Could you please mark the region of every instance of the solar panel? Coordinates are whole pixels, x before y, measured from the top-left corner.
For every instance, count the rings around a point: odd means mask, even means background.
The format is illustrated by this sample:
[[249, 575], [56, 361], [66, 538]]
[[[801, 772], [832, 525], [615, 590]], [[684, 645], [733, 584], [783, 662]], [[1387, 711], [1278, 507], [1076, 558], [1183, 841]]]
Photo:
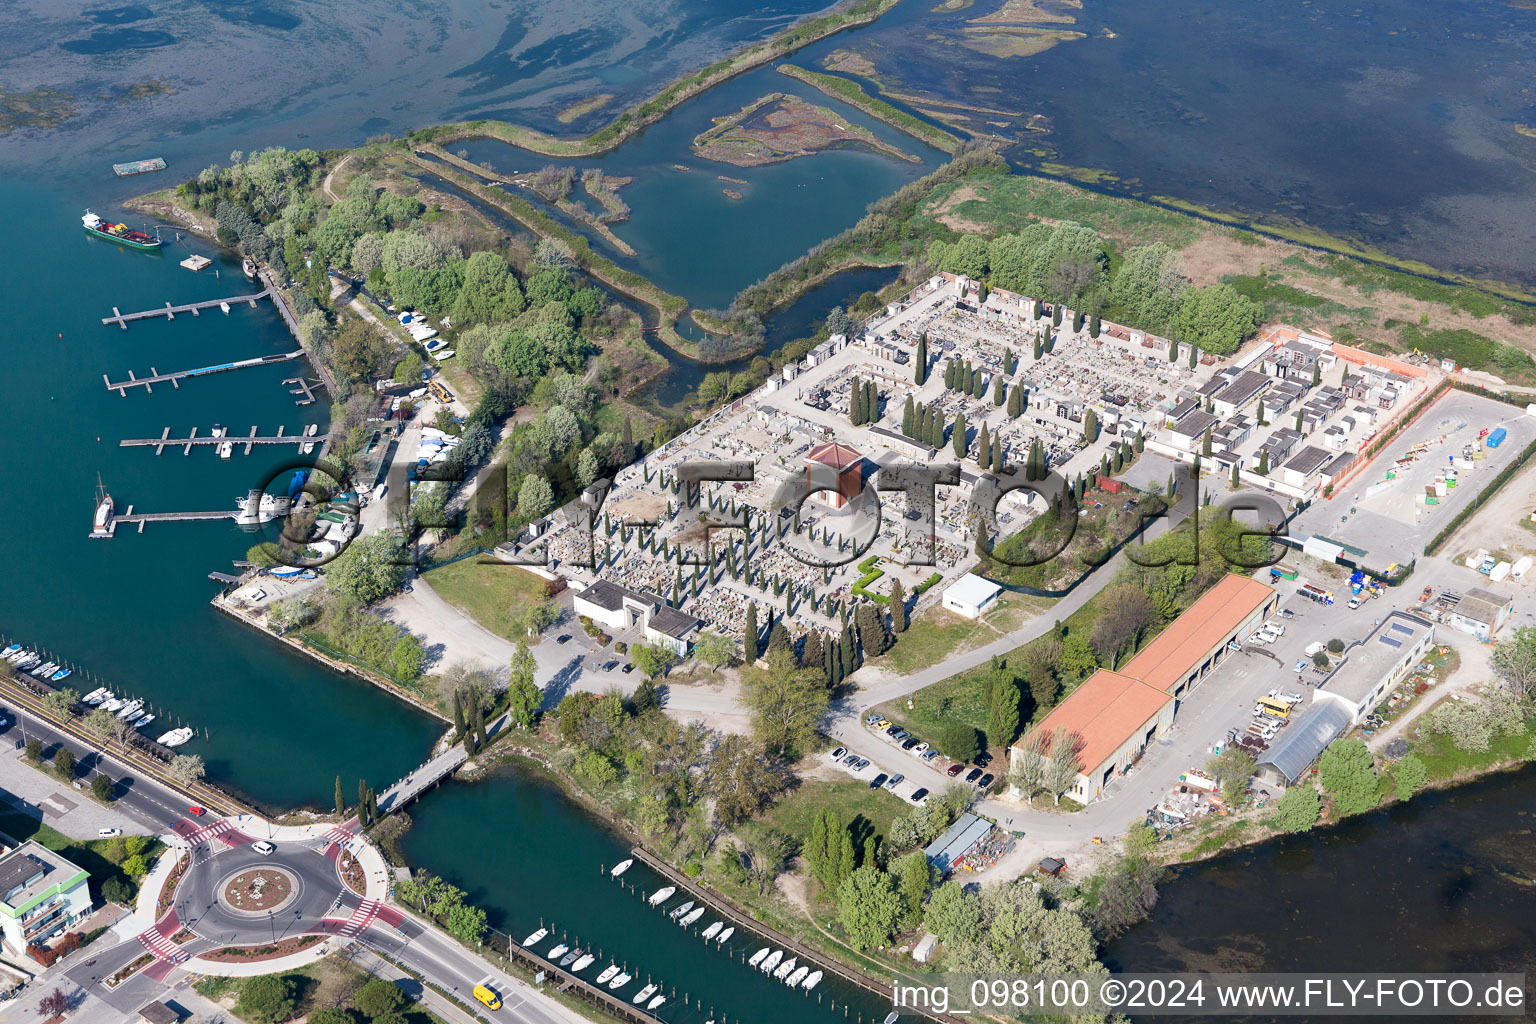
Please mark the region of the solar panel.
[[1402, 643], [1396, 639], [1386, 636], [1382, 636], [1378, 639], [1384, 644], [1396, 648], [1401, 648]]
[[1400, 623], [1392, 623], [1392, 630], [1408, 635], [1412, 635], [1414, 632], [1414, 628], [1408, 625]]

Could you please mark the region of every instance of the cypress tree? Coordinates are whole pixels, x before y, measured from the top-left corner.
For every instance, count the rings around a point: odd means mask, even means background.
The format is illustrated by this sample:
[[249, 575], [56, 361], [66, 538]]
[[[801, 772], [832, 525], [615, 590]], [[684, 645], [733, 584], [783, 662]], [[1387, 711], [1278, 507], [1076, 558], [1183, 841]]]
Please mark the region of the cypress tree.
[[1034, 344], [1034, 360], [1037, 361], [1041, 359], [1043, 354], [1043, 340], [1037, 335]]
[[1312, 374], [1311, 387], [1317, 387], [1321, 381], [1320, 370], [1320, 365], [1316, 362], [1314, 362], [1312, 368]]
[[953, 359], [947, 359], [945, 363], [945, 368], [944, 385], [946, 389], [953, 389], [955, 377], [955, 364]]
[[1083, 433], [1086, 439], [1091, 443], [1097, 440], [1099, 433], [1099, 427], [1098, 418], [1095, 411], [1091, 409], [1085, 413]]
[[1080, 333], [1084, 325], [1084, 314], [1080, 311], [1074, 311], [1072, 322], [1072, 330]]
[[1134, 446], [1135, 452], [1139, 454], [1144, 452], [1145, 440], [1143, 431], [1138, 431]]
[[1190, 369], [1195, 369], [1198, 364], [1198, 357], [1199, 355], [1197, 346], [1192, 345], [1190, 349], [1189, 360], [1188, 364]]
[[862, 424], [863, 398], [863, 391], [861, 382], [856, 375], [851, 381], [849, 401], [849, 409], [850, 421], [853, 426], [858, 426]]
[[877, 423], [881, 417], [880, 411], [878, 386], [875, 381], [870, 380], [867, 385], [866, 423]]
[[361, 779], [359, 779], [358, 790], [358, 807], [360, 823], [365, 827], [371, 824], [372, 820], [368, 812], [367, 793], [366, 783]]
[[453, 699], [454, 743], [461, 742], [465, 733], [465, 721], [459, 691], [454, 691]]
[[901, 429], [904, 436], [911, 437], [913, 421], [915, 409], [912, 395], [908, 394], [905, 402]]
[[373, 821], [378, 822], [381, 817], [379, 809], [375, 790], [370, 787], [367, 793], [367, 800], [370, 816]]
[[821, 649], [820, 635], [818, 630], [812, 629], [806, 635], [800, 659], [801, 668], [814, 668], [819, 671], [821, 670], [823, 657]]
[[1056, 342], [1056, 335], [1053, 333], [1046, 338], [1045, 345], [1045, 350], [1047, 354], [1052, 353]]
[[1000, 474], [1005, 470], [1002, 443], [999, 435], [994, 435], [992, 442], [992, 469], [994, 473]]
[[1101, 458], [1100, 475], [1102, 477], [1106, 477], [1110, 475], [1110, 468], [1109, 457], [1106, 452]]
[[979, 399], [984, 398], [986, 391], [986, 379], [984, 373], [978, 368], [973, 375], [972, 396]]
[[1170, 362], [1174, 362], [1177, 360], [1179, 352], [1179, 344], [1177, 340], [1170, 340], [1168, 357]]
[[1208, 426], [1204, 433], [1202, 444], [1202, 455], [1206, 457], [1210, 457], [1212, 453], [1212, 429]]
[[943, 448], [946, 428], [945, 417], [941, 411], [934, 409], [934, 415], [932, 435], [929, 442], [931, 447], [937, 450]]
[[1096, 314], [1089, 319], [1089, 334], [1091, 338], [1096, 339], [1100, 336], [1101, 328], [1101, 322], [1099, 316]]
[[1112, 470], [1113, 474], [1118, 475], [1123, 471], [1124, 465], [1122, 451], [1116, 447], [1112, 463]]
[[630, 418], [627, 414], [623, 421], [621, 432], [621, 441], [625, 451], [625, 456], [626, 460], [632, 459], [634, 450], [633, 431]]
[[1295, 430], [1298, 432], [1302, 432], [1304, 419], [1303, 414], [1303, 410], [1299, 408], [1297, 412], [1295, 424]]
[[994, 382], [992, 400], [994, 405], [1000, 407], [1005, 404], [1007, 393], [1006, 384], [1002, 374], [998, 374], [995, 378]]
[[1231, 486], [1234, 490], [1238, 489], [1240, 483], [1239, 478], [1239, 469], [1237, 463], [1233, 463], [1231, 475]]
[[341, 777], [338, 775], [335, 780], [335, 803], [337, 815], [344, 817], [347, 807], [343, 791]]
[[1017, 364], [1015, 355], [1010, 348], [1005, 348], [1004, 360], [1003, 365], [1005, 374], [1011, 376], [1015, 371]]
[[1056, 303], [1053, 307], [1051, 320], [1052, 326], [1059, 327], [1062, 322], [1062, 307], [1060, 303]]
[[471, 716], [477, 747], [484, 747], [487, 742], [487, 738], [480, 701], [477, 697], [471, 705]]
[[991, 442], [987, 424], [983, 421], [979, 431], [977, 447], [978, 448], [976, 461], [980, 469], [985, 470], [991, 454]]
[[906, 600], [903, 586], [899, 578], [893, 578], [892, 587], [889, 599], [893, 632], [897, 634], [903, 633], [907, 627], [907, 621]]
[[958, 413], [954, 422], [952, 443], [954, 455], [957, 460], [965, 460], [968, 446], [966, 439], [967, 428], [964, 413]]
[[1257, 471], [1260, 476], [1267, 476], [1270, 470], [1269, 463], [1269, 451], [1267, 447], [1260, 450], [1260, 457]]
[[745, 620], [743, 634], [743, 647], [747, 664], [754, 663], [758, 656], [758, 624], [755, 603], [749, 601], [745, 613]]
[[917, 386], [921, 386], [926, 383], [928, 354], [927, 349], [927, 333], [925, 330], [921, 335], [918, 343], [914, 365], [914, 380]]

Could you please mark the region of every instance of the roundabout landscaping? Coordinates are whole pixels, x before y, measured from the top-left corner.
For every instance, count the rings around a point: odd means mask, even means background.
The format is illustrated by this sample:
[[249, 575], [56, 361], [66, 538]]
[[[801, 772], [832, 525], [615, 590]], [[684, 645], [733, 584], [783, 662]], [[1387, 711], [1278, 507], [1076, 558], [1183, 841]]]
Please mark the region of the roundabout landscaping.
[[293, 873], [277, 866], [263, 866], [242, 870], [220, 880], [217, 890], [217, 898], [227, 911], [237, 914], [263, 916], [280, 912], [296, 899], [302, 891], [302, 885]]

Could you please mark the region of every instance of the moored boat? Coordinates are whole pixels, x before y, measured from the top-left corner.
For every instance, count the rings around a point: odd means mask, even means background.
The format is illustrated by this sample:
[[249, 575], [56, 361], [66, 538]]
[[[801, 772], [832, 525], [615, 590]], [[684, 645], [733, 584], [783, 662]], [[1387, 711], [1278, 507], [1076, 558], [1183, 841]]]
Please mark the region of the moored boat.
[[567, 953], [560, 959], [559, 964], [562, 967], [570, 967], [572, 963], [580, 958], [584, 955], [584, 951], [578, 948], [572, 950]]
[[802, 984], [802, 988], [807, 991], [812, 990], [823, 979], [823, 972], [819, 969], [814, 971], [806, 977]]
[[748, 962], [749, 966], [756, 968], [760, 965], [769, 954], [771, 950], [767, 947], [762, 947], [749, 958]]
[[694, 908], [694, 901], [689, 900], [669, 911], [669, 917], [674, 920], [686, 914]]
[[93, 528], [90, 536], [96, 538], [111, 537], [111, 520], [114, 510], [113, 498], [106, 492], [98, 474], [97, 502], [93, 520]]
[[797, 958], [791, 957], [777, 967], [773, 973], [773, 977], [777, 980], [784, 980], [789, 974], [793, 972], [797, 965]]
[[147, 714], [137, 720], [138, 721], [134, 724], [139, 728], [147, 727], [150, 723], [156, 720], [157, 716], [153, 714]]
[[705, 908], [701, 907], [697, 907], [681, 919], [679, 923], [685, 927], [693, 925], [705, 912]]
[[159, 238], [130, 228], [125, 224], [107, 222], [87, 209], [82, 219], [82, 224], [89, 234], [121, 243], [142, 250], [153, 250], [159, 248], [163, 242]]
[[717, 921], [707, 927], [702, 934], [702, 938], [707, 940], [715, 937], [722, 928], [723, 922]]
[[104, 698], [108, 691], [103, 687], [95, 690], [90, 693], [83, 698], [83, 702], [88, 705], [94, 705], [100, 702]]
[[40, 665], [28, 670], [29, 674], [40, 677], [46, 678], [59, 667], [54, 661], [47, 661]]
[[128, 719], [141, 710], [144, 706], [144, 701], [140, 699], [134, 699], [127, 704], [117, 712], [117, 717], [121, 719]]
[[657, 994], [647, 1005], [647, 1010], [655, 1010], [666, 1001], [666, 996]]
[[54, 672], [50, 679], [53, 681], [60, 681], [72, 674], [72, 670], [68, 668], [61, 668]]
[[175, 747], [186, 743], [193, 737], [194, 733], [190, 727], [180, 727], [168, 731], [157, 738], [156, 742], [166, 747]]
[[21, 650], [21, 645], [17, 643], [13, 643], [1, 650], [0, 651], [0, 656], [8, 660], [12, 656]]
[[597, 977], [595, 982], [599, 985], [605, 985], [619, 972], [619, 968], [617, 964], [609, 964]]
[[653, 906], [659, 905], [672, 896], [676, 891], [676, 886], [666, 886], [650, 896], [647, 902]]
[[625, 986], [632, 980], [632, 976], [626, 972], [621, 972], [608, 983], [611, 990], [616, 990]]
[[717, 943], [722, 944], [732, 936], [734, 932], [734, 926], [731, 926], [724, 929], [716, 938]]
[[641, 1005], [657, 992], [658, 985], [651, 983], [642, 988], [632, 1000], [634, 1004]]
[[257, 275], [257, 267], [253, 260], [249, 258], [242, 259], [242, 270], [246, 277], [254, 280]]
[[623, 875], [633, 863], [633, 858], [622, 861], [614, 866], [610, 872], [611, 877], [617, 878]]
[[127, 701], [114, 696], [109, 696], [101, 705], [102, 709], [111, 712], [115, 712], [122, 708]]
[[530, 947], [547, 937], [549, 933], [547, 929], [542, 927], [529, 935], [521, 944], [525, 947]]
[[802, 965], [794, 970], [785, 980], [786, 985], [792, 988], [797, 987], [805, 976], [809, 973], [809, 967]]
[[588, 968], [595, 959], [594, 956], [588, 953], [583, 953], [570, 968], [572, 974], [578, 973]]
[[783, 951], [774, 949], [760, 966], [760, 970], [766, 974], [771, 973], [780, 963], [784, 955]]

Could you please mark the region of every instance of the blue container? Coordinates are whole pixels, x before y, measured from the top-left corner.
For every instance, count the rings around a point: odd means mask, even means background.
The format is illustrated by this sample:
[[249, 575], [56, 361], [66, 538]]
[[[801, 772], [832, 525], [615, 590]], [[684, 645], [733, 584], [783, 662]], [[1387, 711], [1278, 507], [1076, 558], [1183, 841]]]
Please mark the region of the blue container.
[[1491, 448], [1497, 448], [1507, 436], [1506, 428], [1500, 427], [1491, 432], [1487, 439], [1487, 446]]

